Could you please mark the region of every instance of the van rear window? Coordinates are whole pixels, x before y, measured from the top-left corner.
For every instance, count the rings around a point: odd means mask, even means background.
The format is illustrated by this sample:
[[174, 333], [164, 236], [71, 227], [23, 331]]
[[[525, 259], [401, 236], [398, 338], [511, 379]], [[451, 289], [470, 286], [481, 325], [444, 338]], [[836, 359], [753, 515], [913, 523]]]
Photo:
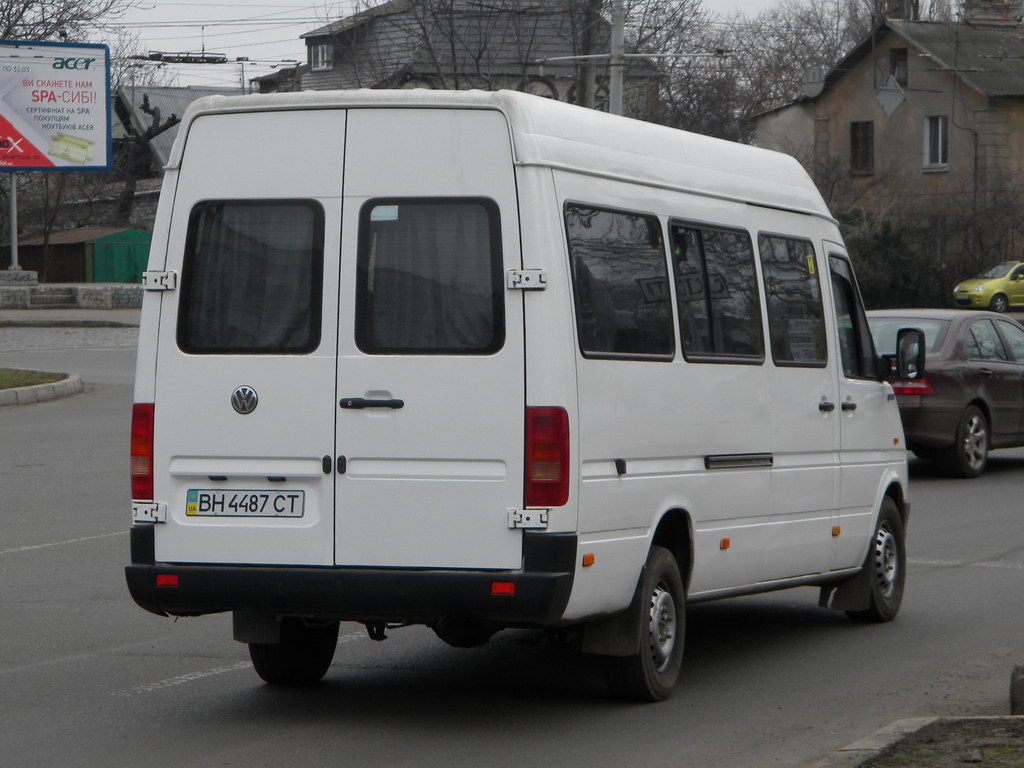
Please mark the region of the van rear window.
[[177, 333], [178, 346], [190, 354], [300, 354], [314, 351], [320, 342], [324, 221], [322, 209], [312, 201], [208, 201], [197, 204], [190, 217], [182, 277]]
[[394, 199], [368, 201], [362, 208], [360, 219], [356, 311], [356, 343], [363, 352], [370, 354], [492, 354], [503, 346], [505, 333], [499, 212], [493, 201], [478, 199]]

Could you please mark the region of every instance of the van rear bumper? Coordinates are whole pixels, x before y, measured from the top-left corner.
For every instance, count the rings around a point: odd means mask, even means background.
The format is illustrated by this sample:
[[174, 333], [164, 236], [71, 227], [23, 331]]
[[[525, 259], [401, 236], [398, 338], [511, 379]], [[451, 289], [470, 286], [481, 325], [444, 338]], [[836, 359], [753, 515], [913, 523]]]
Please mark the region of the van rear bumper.
[[[431, 623], [443, 617], [471, 618], [509, 625], [549, 625], [557, 623], [567, 604], [572, 586], [577, 540], [576, 534], [543, 534], [524, 532], [524, 569], [512, 571], [267, 566], [151, 563], [139, 560], [151, 560], [153, 526], [132, 527], [132, 564], [125, 568], [130, 595], [141, 608], [159, 615], [192, 616], [235, 610], [356, 621]], [[514, 594], [492, 594], [492, 582], [514, 583]], [[161, 584], [176, 580], [176, 586], [157, 586], [159, 575]]]

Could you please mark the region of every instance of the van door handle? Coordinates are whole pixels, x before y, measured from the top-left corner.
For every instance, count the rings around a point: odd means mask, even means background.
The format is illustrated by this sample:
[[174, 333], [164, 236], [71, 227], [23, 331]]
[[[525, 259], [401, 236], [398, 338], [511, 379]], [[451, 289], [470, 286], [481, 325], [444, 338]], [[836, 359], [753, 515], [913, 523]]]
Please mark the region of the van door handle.
[[855, 411], [857, 408], [857, 403], [853, 402], [846, 401], [841, 404], [841, 410], [845, 412], [850, 411]]
[[831, 402], [827, 401], [821, 401], [818, 405], [819, 410], [823, 412], [827, 413], [831, 412], [835, 410], [835, 404]]
[[376, 399], [354, 398], [342, 398], [339, 404], [341, 408], [346, 409], [380, 408], [399, 409], [404, 407], [404, 401], [400, 399]]

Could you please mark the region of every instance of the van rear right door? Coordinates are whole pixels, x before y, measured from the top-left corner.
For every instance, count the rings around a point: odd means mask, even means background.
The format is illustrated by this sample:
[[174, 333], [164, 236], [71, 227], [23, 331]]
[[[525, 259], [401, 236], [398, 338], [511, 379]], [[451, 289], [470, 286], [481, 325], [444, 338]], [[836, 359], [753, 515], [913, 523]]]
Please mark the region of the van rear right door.
[[522, 565], [522, 532], [509, 526], [509, 512], [523, 505], [525, 400], [523, 299], [521, 292], [505, 290], [505, 271], [521, 267], [518, 213], [511, 142], [506, 118], [498, 111], [465, 109], [352, 109], [348, 121], [338, 358], [337, 443], [343, 471], [337, 478], [336, 564], [355, 566], [516, 569]]

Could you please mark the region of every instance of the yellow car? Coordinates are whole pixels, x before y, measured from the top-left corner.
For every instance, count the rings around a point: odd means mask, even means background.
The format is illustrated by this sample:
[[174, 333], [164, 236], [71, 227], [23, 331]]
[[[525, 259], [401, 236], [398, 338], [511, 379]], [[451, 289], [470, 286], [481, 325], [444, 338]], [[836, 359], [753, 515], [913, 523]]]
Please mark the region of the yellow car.
[[959, 307], [982, 309], [988, 309], [998, 312], [1004, 312], [1013, 307], [1024, 306], [1024, 262], [1009, 261], [998, 264], [972, 279], [961, 282], [954, 289], [954, 304]]

